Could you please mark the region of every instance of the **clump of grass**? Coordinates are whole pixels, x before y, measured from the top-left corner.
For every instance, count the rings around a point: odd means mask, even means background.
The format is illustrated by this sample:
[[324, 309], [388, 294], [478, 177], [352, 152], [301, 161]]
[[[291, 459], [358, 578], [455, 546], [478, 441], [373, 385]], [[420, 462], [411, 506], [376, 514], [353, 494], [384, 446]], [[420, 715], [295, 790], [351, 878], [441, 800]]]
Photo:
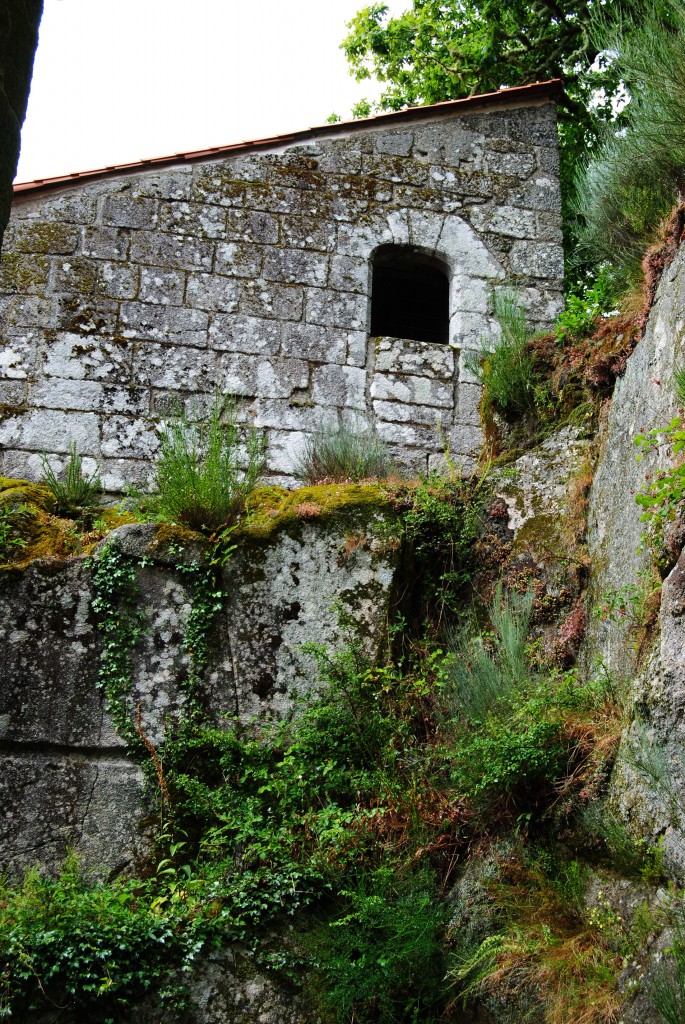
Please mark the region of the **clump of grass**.
[[382, 479], [388, 477], [394, 469], [388, 450], [373, 428], [360, 420], [353, 424], [322, 425], [306, 437], [304, 449], [295, 463], [294, 475], [305, 483], [312, 484], [327, 482], [356, 482], [366, 479]]
[[681, 920], [677, 927], [667, 956], [663, 960], [649, 986], [649, 995], [652, 1003], [664, 1024], [684, 1024], [685, 1020], [685, 931]]
[[216, 396], [207, 418], [191, 418], [181, 413], [162, 426], [160, 451], [155, 468], [156, 493], [151, 504], [157, 517], [203, 532], [212, 533], [236, 517], [244, 507], [247, 498], [259, 480], [265, 466], [265, 440], [263, 434], [253, 428], [243, 428], [237, 423], [237, 406]]
[[[450, 698], [453, 709], [464, 721], [483, 721], [489, 713], [504, 706], [508, 699], [525, 686], [530, 677], [526, 648], [534, 595], [532, 590], [523, 595], [512, 593], [506, 595], [499, 586], [490, 613], [494, 633], [485, 638], [479, 634], [465, 644], [457, 644], [456, 654], [450, 668]], [[483, 640], [490, 640], [490, 650]]]
[[685, 408], [685, 360], [682, 360], [675, 365], [673, 373], [674, 383], [674, 390], [675, 396], [681, 408]]
[[581, 682], [574, 671], [545, 670], [535, 663], [527, 641], [533, 606], [533, 594], [504, 593], [499, 587], [489, 614], [493, 629], [469, 640], [456, 642], [444, 668], [446, 700], [450, 711], [453, 736], [452, 783], [489, 818], [505, 809], [521, 811], [522, 819], [529, 822], [552, 800], [552, 794], [573, 800], [573, 794], [583, 787], [591, 789], [596, 779], [602, 776], [614, 753], [615, 743], [603, 741], [615, 716], [612, 699], [601, 681]]
[[594, 259], [610, 261], [626, 286], [638, 279], [645, 248], [654, 241], [659, 225], [683, 193], [685, 185], [685, 0], [665, 0], [662, 4], [642, 9], [637, 24], [627, 21], [618, 28], [604, 29], [606, 50], [617, 54], [616, 71], [629, 85], [632, 100], [618, 123], [608, 128], [603, 142], [576, 177], [577, 208], [582, 224], [580, 232], [581, 247]]
[[504, 415], [521, 416], [534, 410], [536, 391], [535, 387], [536, 379], [532, 355], [528, 345], [529, 333], [526, 322], [526, 313], [516, 293], [511, 291], [497, 291], [494, 295], [494, 313], [500, 327], [500, 336], [494, 340], [492, 336], [481, 338], [481, 351], [470, 355], [467, 361], [468, 368], [483, 380], [486, 402]]
[[56, 515], [77, 519], [98, 505], [102, 490], [102, 484], [97, 471], [89, 475], [83, 471], [82, 458], [78, 452], [76, 442], [73, 442], [69, 449], [69, 457], [62, 479], [58, 478], [51, 466], [45, 453], [41, 455], [42, 471], [42, 481], [51, 493], [55, 501], [54, 511]]
[[584, 872], [579, 862], [551, 863], [543, 850], [517, 851], [503, 867], [501, 880], [490, 885], [489, 898], [501, 928], [475, 946], [458, 943], [447, 977], [463, 1004], [477, 999], [518, 1009], [516, 1020], [543, 1019], [548, 1024], [565, 1024], [573, 1020], [583, 1024], [609, 1024], [614, 1021], [622, 999], [616, 988], [616, 980], [623, 966], [623, 956], [635, 950], [635, 940], [630, 927], [608, 908], [602, 908], [599, 914], [586, 913], [583, 900]]

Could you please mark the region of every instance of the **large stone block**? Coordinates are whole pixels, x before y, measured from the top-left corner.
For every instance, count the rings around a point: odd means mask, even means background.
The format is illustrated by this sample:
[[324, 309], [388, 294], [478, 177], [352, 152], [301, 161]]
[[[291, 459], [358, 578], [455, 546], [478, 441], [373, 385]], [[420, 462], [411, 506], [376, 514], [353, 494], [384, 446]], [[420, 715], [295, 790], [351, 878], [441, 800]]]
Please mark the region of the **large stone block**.
[[208, 336], [209, 314], [202, 310], [180, 306], [159, 305], [147, 303], [124, 303], [121, 308], [120, 317], [121, 332], [124, 338], [155, 341], [167, 341], [175, 345], [191, 345], [195, 347], [206, 347]]
[[375, 367], [377, 372], [385, 372], [416, 375], [441, 379], [452, 380], [454, 375], [454, 350], [445, 345], [436, 345], [427, 343], [386, 338], [378, 338], [375, 344]]
[[445, 409], [451, 409], [453, 405], [453, 390], [451, 386], [427, 376], [398, 376], [388, 373], [375, 373], [371, 385], [371, 396], [375, 399], [388, 400], [427, 406], [433, 406]]

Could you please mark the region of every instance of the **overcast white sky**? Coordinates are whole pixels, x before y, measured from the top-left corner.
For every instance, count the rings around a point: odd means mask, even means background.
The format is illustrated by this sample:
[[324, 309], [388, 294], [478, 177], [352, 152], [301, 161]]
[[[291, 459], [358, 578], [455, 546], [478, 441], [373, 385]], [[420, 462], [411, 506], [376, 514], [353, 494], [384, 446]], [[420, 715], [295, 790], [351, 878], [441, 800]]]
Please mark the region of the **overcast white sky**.
[[[332, 111], [349, 118], [352, 104], [364, 96], [374, 98], [379, 87], [351, 80], [340, 45], [349, 19], [370, 0], [46, 0], [16, 181], [24, 181], [156, 156], [259, 138], [321, 124]], [[385, 0], [393, 14], [410, 7], [410, 0]]]

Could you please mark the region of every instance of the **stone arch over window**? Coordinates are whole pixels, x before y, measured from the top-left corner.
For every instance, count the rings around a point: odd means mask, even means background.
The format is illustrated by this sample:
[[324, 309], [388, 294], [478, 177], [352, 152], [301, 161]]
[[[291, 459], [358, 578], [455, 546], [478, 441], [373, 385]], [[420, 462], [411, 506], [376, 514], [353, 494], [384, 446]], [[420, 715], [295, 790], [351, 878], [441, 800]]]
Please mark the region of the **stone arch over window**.
[[389, 337], [445, 345], [449, 343], [450, 314], [450, 284], [449, 269], [443, 261], [414, 246], [392, 244], [382, 246], [373, 254], [371, 272], [371, 335], [375, 337]]

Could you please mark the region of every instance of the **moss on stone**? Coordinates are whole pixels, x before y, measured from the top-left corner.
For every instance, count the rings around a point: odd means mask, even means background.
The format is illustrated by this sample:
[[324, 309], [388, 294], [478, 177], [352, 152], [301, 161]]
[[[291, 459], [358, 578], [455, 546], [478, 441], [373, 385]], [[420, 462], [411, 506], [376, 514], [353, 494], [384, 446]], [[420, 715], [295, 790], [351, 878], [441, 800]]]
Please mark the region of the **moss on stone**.
[[16, 250], [20, 252], [43, 254], [67, 254], [74, 251], [78, 237], [78, 230], [74, 227], [57, 222], [48, 221], [35, 223], [23, 226], [15, 244]]
[[98, 513], [96, 526], [88, 530], [80, 529], [73, 520], [60, 518], [54, 514], [55, 501], [49, 489], [43, 485], [20, 479], [0, 477], [0, 507], [12, 507], [21, 512], [17, 519], [17, 535], [24, 543], [20, 546], [12, 547], [6, 559], [0, 562], [0, 571], [24, 568], [37, 559], [46, 558], [63, 559], [90, 554], [100, 540], [114, 529], [127, 523], [136, 522], [136, 517], [132, 512], [116, 508], [103, 507]]
[[392, 507], [389, 495], [383, 485], [376, 482], [318, 485], [310, 486], [291, 491], [278, 487], [263, 487], [255, 490], [248, 501], [246, 517], [237, 530], [237, 536], [268, 537], [286, 526], [322, 518], [331, 518], [364, 510], [381, 509], [388, 510]]
[[11, 504], [26, 503], [34, 505], [46, 512], [51, 512], [54, 507], [54, 499], [48, 488], [42, 484], [38, 484], [22, 479], [0, 477], [0, 504]]
[[0, 286], [6, 291], [27, 294], [41, 293], [47, 282], [49, 270], [49, 260], [43, 256], [27, 255], [14, 252], [4, 252], [0, 258]]

